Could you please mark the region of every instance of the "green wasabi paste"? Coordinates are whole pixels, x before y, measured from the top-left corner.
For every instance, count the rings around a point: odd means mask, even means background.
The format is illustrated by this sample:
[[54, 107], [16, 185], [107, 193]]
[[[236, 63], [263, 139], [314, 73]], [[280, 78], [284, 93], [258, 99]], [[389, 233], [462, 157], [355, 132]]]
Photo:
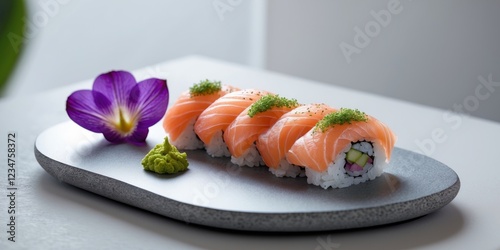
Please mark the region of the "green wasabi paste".
[[161, 174], [172, 174], [180, 172], [187, 170], [188, 166], [187, 155], [186, 153], [180, 153], [177, 148], [169, 143], [168, 137], [165, 137], [164, 143], [156, 145], [143, 159], [141, 162], [145, 170], [155, 172]]
[[327, 115], [321, 120], [316, 124], [314, 131], [321, 130], [321, 132], [325, 132], [329, 127], [333, 127], [336, 125], [341, 125], [346, 123], [350, 123], [356, 121], [363, 121], [365, 122], [369, 120], [366, 114], [356, 109], [342, 108], [341, 107], [340, 111], [334, 112]]
[[294, 108], [300, 105], [296, 99], [290, 99], [283, 97], [281, 97], [278, 95], [269, 94], [264, 96], [251, 105], [250, 110], [249, 108], [248, 114], [251, 118], [252, 117], [259, 113], [269, 110], [274, 107], [283, 107]]
[[222, 88], [221, 82], [219, 81], [210, 81], [208, 79], [204, 80], [199, 82], [200, 83], [195, 84], [189, 89], [190, 93], [191, 96], [208, 95], [213, 94], [219, 92]]

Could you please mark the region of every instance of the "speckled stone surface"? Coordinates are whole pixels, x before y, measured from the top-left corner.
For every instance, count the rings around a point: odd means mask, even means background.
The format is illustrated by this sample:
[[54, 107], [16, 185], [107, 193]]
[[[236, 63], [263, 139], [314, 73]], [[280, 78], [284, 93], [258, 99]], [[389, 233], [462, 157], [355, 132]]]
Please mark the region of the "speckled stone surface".
[[161, 128], [153, 127], [150, 134], [147, 147], [136, 147], [129, 145], [111, 145], [105, 142], [102, 137], [83, 130], [69, 121], [53, 127], [40, 134], [35, 143], [35, 156], [42, 167], [50, 174], [59, 180], [112, 199], [156, 213], [189, 223], [236, 230], [285, 232], [333, 230], [367, 227], [403, 221], [426, 215], [446, 205], [454, 199], [460, 188], [460, 181], [455, 172], [443, 164], [431, 158], [398, 148], [394, 150], [390, 165], [382, 176], [372, 181], [342, 189], [325, 189], [307, 184], [306, 178], [278, 178], [269, 173], [266, 167], [242, 168], [235, 166], [226, 158], [212, 158], [201, 151], [188, 151], [189, 171], [172, 176], [161, 176], [143, 170], [140, 162], [145, 154], [163, 139]]

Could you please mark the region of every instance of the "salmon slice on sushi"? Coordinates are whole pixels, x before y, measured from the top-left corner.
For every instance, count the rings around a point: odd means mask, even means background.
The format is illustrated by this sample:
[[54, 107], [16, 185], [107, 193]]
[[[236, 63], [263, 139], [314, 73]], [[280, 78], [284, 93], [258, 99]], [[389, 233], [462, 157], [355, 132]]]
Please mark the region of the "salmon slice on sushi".
[[343, 108], [339, 111], [327, 115], [321, 120], [309, 131], [295, 142], [285, 157], [291, 164], [306, 167], [307, 182], [327, 189], [328, 187], [339, 188], [346, 187], [364, 182], [368, 180], [372, 180], [381, 175], [390, 158], [395, 143], [396, 137], [390, 128], [375, 118], [357, 110]]
[[264, 96], [240, 113], [228, 127], [224, 135], [224, 139], [231, 155], [231, 162], [241, 166], [247, 166], [251, 167], [264, 164], [256, 147], [255, 143], [260, 135], [269, 129], [281, 117], [295, 108], [299, 106], [297, 100], [293, 99], [289, 99], [272, 94], [269, 94]]
[[325, 104], [308, 104], [296, 108], [285, 114], [268, 130], [259, 136], [257, 141], [256, 146], [266, 166], [269, 166], [269, 171], [278, 177], [290, 177], [303, 176], [304, 172], [302, 167], [291, 164], [286, 160], [285, 155], [299, 137], [300, 138], [312, 128], [326, 115], [337, 110]]
[[223, 137], [224, 133], [229, 125], [233, 122], [238, 115], [244, 110], [269, 92], [253, 89], [246, 89], [230, 93], [220, 98], [213, 103], [201, 113], [194, 126], [194, 131], [198, 137], [203, 143], [207, 153], [213, 157], [229, 157], [230, 154]]
[[238, 88], [228, 85], [223, 85], [217, 81], [205, 80], [193, 85], [188, 91], [183, 92], [172, 106], [167, 111], [163, 120], [163, 128], [168, 135], [171, 143], [179, 149], [184, 150], [191, 150], [203, 148], [203, 143], [196, 135], [194, 131], [194, 124], [201, 113], [215, 101], [226, 94], [239, 90]]

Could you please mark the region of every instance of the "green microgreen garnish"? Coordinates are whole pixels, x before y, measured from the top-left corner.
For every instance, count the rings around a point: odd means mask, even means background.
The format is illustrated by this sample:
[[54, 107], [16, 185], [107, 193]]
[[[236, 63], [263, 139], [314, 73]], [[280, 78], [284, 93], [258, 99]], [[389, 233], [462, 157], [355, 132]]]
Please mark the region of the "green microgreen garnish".
[[328, 128], [333, 127], [336, 125], [341, 125], [346, 123], [350, 124], [355, 121], [363, 121], [365, 122], [369, 120], [366, 114], [356, 109], [342, 108], [339, 111], [331, 113], [327, 115], [321, 120], [316, 124], [314, 131], [321, 130], [321, 132], [325, 132]]
[[201, 81], [198, 83], [189, 88], [190, 94], [191, 96], [208, 95], [216, 93], [221, 90], [222, 86], [220, 81], [210, 81], [208, 79]]
[[264, 112], [274, 107], [282, 107], [293, 108], [299, 106], [298, 100], [294, 99], [290, 99], [283, 97], [281, 97], [278, 95], [269, 94], [264, 96], [258, 100], [254, 103], [253, 103], [248, 112], [248, 116], [252, 117], [259, 113]]

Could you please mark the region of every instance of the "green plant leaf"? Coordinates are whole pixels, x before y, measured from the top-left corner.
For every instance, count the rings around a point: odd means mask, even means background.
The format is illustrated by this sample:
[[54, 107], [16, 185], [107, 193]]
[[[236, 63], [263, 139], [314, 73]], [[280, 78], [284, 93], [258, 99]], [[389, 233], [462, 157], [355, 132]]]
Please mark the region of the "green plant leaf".
[[0, 62], [1, 60], [0, 69], [0, 95], [4, 92], [9, 77], [21, 53], [24, 41], [24, 22], [22, 21], [26, 14], [25, 2], [22, 0], [2, 0], [0, 3]]

